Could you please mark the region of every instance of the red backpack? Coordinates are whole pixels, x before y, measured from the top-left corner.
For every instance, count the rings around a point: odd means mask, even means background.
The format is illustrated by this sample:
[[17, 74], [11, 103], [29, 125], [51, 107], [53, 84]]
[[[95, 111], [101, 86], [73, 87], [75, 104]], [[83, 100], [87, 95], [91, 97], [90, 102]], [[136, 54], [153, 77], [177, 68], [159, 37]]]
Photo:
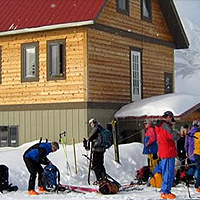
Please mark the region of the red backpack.
[[136, 176], [135, 174], [136, 179], [140, 185], [141, 184], [144, 182], [147, 182], [149, 178], [150, 172], [149, 166], [143, 166], [143, 167], [136, 171]]

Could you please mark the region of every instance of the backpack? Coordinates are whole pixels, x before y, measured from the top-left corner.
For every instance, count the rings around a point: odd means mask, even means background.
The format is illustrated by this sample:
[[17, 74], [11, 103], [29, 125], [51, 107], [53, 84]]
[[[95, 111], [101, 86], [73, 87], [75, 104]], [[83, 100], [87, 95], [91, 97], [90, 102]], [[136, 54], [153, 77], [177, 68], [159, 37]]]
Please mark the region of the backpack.
[[58, 186], [60, 181], [60, 173], [58, 169], [55, 165], [51, 164], [49, 165], [44, 167], [43, 178], [43, 186], [47, 191], [52, 192], [58, 190]]
[[150, 171], [149, 166], [143, 166], [143, 167], [136, 171], [136, 177], [135, 175], [136, 179], [137, 181], [138, 179], [138, 183], [141, 184], [144, 182], [147, 182], [149, 178], [150, 174]]
[[0, 165], [0, 192], [4, 193], [3, 192], [3, 190], [12, 191], [17, 191], [18, 189], [18, 187], [16, 186], [10, 186], [13, 184], [9, 184], [8, 177], [9, 179], [9, 169], [8, 167], [4, 165]]
[[101, 147], [105, 149], [107, 149], [111, 147], [113, 143], [113, 135], [111, 131], [107, 129], [103, 128], [101, 130]]
[[99, 192], [102, 194], [116, 194], [119, 190], [119, 189], [118, 185], [114, 182], [108, 181], [110, 180], [104, 179], [106, 180], [102, 180], [99, 185]]

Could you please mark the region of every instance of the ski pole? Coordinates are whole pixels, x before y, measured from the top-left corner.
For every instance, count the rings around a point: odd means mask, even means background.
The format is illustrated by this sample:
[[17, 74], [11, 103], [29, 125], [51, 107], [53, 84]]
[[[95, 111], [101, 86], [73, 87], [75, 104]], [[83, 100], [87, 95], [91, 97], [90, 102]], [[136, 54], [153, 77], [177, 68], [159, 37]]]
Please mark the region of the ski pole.
[[65, 132], [58, 134], [60, 135], [60, 139], [59, 140], [63, 148], [64, 153], [67, 166], [67, 173], [70, 174], [71, 174], [71, 171], [70, 166], [68, 161], [67, 148], [67, 141], [66, 132], [64, 131]]

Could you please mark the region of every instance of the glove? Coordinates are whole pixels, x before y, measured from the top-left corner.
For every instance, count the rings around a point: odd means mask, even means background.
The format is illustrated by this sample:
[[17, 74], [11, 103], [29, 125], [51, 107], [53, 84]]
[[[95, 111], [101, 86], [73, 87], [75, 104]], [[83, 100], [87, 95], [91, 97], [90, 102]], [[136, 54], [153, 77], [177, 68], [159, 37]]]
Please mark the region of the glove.
[[87, 151], [91, 150], [90, 149], [89, 142], [84, 138], [83, 142], [83, 146], [86, 150]]

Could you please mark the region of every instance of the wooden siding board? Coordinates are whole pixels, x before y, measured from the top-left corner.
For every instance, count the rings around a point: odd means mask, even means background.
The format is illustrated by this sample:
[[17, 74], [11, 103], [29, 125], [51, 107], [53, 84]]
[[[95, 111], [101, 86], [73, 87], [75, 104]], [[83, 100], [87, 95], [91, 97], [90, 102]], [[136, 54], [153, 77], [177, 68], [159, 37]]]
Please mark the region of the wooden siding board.
[[100, 17], [97, 21], [97, 23], [125, 30], [130, 30], [136, 33], [143, 34], [147, 36], [148, 36], [173, 42], [173, 38], [170, 32], [166, 23], [162, 12], [156, 0], [152, 0], [152, 22], [147, 22], [143, 20], [141, 20], [141, 5], [140, 1], [130, 0], [129, 1], [129, 15], [124, 15], [116, 11], [116, 0], [110, 0], [106, 7], [103, 11]]
[[[128, 38], [122, 38], [121, 36], [115, 35], [109, 33], [103, 32], [97, 30], [89, 29], [88, 32], [89, 44], [88, 48], [89, 58], [88, 58], [90, 65], [89, 72], [89, 76], [90, 93], [89, 100], [97, 101], [126, 102], [130, 102], [130, 65], [129, 50], [131, 46], [136, 47], [142, 49], [142, 62], [144, 91], [144, 98], [150, 94], [155, 95], [164, 94], [164, 81], [163, 77], [164, 72], [173, 72], [174, 68], [174, 50], [173, 48], [152, 43], [138, 41], [134, 39]], [[145, 87], [150, 83], [146, 81], [152, 76], [152, 72], [158, 74], [155, 81], [152, 85], [152, 79], [150, 79], [151, 87]], [[153, 87], [153, 93], [149, 92]], [[120, 46], [120, 48], [116, 47]], [[159, 89], [156, 91], [154, 90]]]
[[[0, 105], [11, 104], [21, 104], [38, 103], [63, 102], [82, 101], [86, 100], [85, 77], [86, 67], [84, 59], [85, 52], [84, 48], [85, 40], [85, 28], [76, 28], [72, 29], [68, 29], [56, 31], [41, 32], [33, 34], [29, 34], [10, 36], [0, 38], [0, 46], [2, 46], [2, 82], [0, 90]], [[58, 39], [66, 39], [66, 80], [52, 81], [47, 81], [46, 66], [46, 42], [49, 40], [55, 40]], [[34, 82], [21, 83], [21, 65], [20, 61], [21, 53], [21, 43], [27, 43], [35, 42], [39, 41], [39, 50], [40, 54], [39, 59], [39, 82]]]

